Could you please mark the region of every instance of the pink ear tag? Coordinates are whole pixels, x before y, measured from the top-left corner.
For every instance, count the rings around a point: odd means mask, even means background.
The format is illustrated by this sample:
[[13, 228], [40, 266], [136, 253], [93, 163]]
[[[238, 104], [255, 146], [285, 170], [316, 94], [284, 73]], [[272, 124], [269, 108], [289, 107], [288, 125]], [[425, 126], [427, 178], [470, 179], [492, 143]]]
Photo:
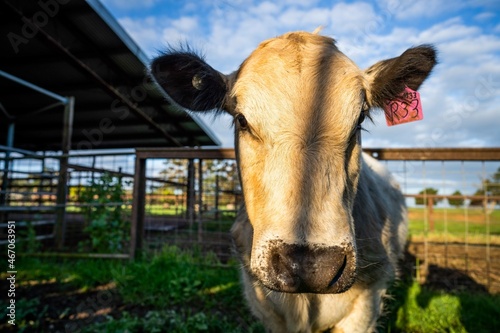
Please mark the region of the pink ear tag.
[[386, 121], [388, 126], [392, 126], [415, 121], [422, 120], [423, 118], [422, 106], [419, 92], [413, 90], [408, 87], [406, 87], [402, 94], [397, 98], [386, 102], [383, 108], [385, 112]]

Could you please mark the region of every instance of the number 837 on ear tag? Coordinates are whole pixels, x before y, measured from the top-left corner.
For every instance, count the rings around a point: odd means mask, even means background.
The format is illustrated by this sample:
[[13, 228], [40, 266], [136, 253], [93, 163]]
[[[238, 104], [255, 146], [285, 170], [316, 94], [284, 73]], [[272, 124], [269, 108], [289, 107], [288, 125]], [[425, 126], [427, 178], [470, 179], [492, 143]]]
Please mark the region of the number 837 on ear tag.
[[415, 121], [422, 120], [423, 118], [422, 106], [419, 92], [415, 91], [408, 87], [406, 87], [402, 94], [393, 100], [387, 101], [383, 107], [387, 123], [388, 126], [392, 126]]

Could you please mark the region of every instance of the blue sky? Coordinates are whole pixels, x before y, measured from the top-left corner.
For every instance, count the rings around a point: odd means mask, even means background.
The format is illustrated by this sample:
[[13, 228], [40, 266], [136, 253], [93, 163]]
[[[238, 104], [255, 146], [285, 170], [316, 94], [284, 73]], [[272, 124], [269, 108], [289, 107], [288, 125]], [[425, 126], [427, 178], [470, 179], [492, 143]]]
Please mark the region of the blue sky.
[[[375, 113], [375, 124], [366, 126], [370, 133], [363, 133], [363, 144], [368, 147], [471, 147], [500, 146], [500, 0], [444, 1], [387, 0], [373, 1], [328, 1], [276, 0], [272, 1], [236, 0], [225, 1], [123, 0], [100, 0], [149, 57], [153, 57], [167, 45], [174, 45], [186, 41], [202, 52], [213, 67], [225, 73], [234, 71], [261, 41], [294, 30], [312, 31], [319, 26], [323, 26], [322, 34], [334, 37], [340, 49], [363, 69], [380, 60], [397, 56], [409, 47], [425, 43], [433, 43], [438, 49], [440, 63], [420, 91], [424, 110], [424, 121], [387, 128], [382, 112]], [[230, 117], [204, 117], [206, 123], [210, 125], [226, 148], [234, 145]]]

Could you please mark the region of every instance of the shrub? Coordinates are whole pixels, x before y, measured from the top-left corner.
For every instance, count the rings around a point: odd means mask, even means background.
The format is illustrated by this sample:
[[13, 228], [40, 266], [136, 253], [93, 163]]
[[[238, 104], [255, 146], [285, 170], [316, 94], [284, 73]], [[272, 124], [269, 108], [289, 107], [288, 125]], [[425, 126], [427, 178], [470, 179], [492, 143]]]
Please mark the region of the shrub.
[[84, 230], [90, 237], [90, 241], [83, 241], [80, 245], [81, 250], [88, 250], [105, 253], [113, 253], [122, 252], [130, 236], [130, 224], [128, 220], [124, 218], [124, 213], [121, 204], [124, 200], [125, 193], [121, 178], [115, 177], [108, 173], [104, 173], [98, 178], [91, 181], [89, 186], [84, 188], [80, 196], [79, 201], [90, 205], [84, 208], [84, 212], [86, 217], [86, 226]]

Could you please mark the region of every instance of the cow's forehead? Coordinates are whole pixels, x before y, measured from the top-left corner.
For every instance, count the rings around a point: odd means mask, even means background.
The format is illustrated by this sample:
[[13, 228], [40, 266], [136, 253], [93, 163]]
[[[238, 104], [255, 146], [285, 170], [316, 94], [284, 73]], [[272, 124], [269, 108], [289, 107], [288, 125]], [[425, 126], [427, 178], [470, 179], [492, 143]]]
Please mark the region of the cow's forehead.
[[240, 68], [238, 75], [240, 78], [247, 75], [260, 76], [270, 75], [277, 73], [292, 75], [300, 73], [304, 65], [312, 65], [321, 55], [326, 56], [338, 52], [333, 39], [327, 37], [304, 32], [293, 32], [275, 38], [269, 39], [261, 43], [257, 48], [243, 63]]
[[[302, 114], [307, 110], [315, 110], [318, 103], [328, 103], [333, 106], [329, 101], [334, 100], [341, 100], [351, 104], [357, 99], [362, 89], [361, 71], [351, 60], [338, 50], [332, 38], [304, 32], [293, 32], [262, 42], [257, 48], [243, 63], [238, 71], [232, 93], [237, 99], [240, 106], [249, 108], [253, 110], [265, 110], [268, 123], [274, 117], [278, 121], [279, 114], [288, 116], [295, 111]], [[274, 111], [272, 117], [268, 111]]]

